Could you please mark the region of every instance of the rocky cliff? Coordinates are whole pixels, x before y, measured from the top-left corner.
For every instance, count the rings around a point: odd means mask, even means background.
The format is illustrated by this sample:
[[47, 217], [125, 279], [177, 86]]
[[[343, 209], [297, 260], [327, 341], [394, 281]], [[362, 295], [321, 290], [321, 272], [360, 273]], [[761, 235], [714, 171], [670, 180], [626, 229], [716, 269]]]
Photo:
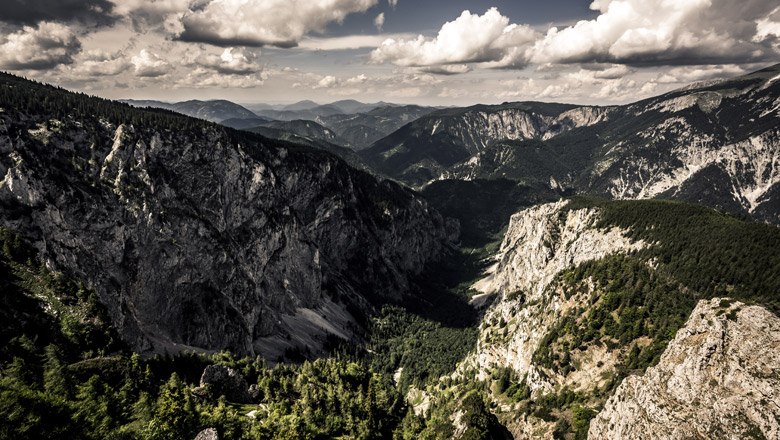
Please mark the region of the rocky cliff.
[[20, 80], [9, 75], [0, 78], [0, 176], [0, 223], [18, 231], [35, 244], [50, 268], [70, 272], [91, 284], [123, 335], [138, 350], [175, 351], [188, 347], [208, 350], [225, 349], [274, 357], [291, 348], [317, 351], [329, 334], [347, 337], [359, 332], [358, 318], [377, 303], [401, 299], [411, 274], [418, 272], [446, 246], [450, 233], [442, 217], [413, 193], [393, 183], [379, 181], [327, 153], [270, 140], [164, 112], [137, 109]]
[[579, 107], [571, 105], [534, 103], [513, 103], [494, 106], [477, 105], [469, 108], [441, 110], [422, 117], [408, 124], [361, 152], [363, 158], [382, 172], [414, 185], [421, 185], [447, 171], [449, 167], [476, 155], [495, 142], [505, 140], [537, 140], [548, 139], [576, 128], [589, 126], [608, 119], [611, 108]]
[[[547, 438], [564, 435], [586, 436], [590, 419], [606, 404], [591, 426], [589, 438], [743, 438], [758, 433], [768, 438], [777, 438], [778, 391], [780, 387], [776, 358], [780, 319], [762, 306], [751, 306], [718, 297], [695, 304], [697, 299], [713, 294], [706, 290], [695, 291], [688, 270], [729, 274], [702, 277], [714, 292], [731, 291], [753, 301], [776, 307], [776, 298], [763, 287], [750, 287], [755, 281], [770, 279], [772, 275], [733, 271], [732, 257], [738, 255], [767, 255], [755, 247], [752, 229], [759, 228], [755, 236], [773, 242], [780, 237], [776, 228], [735, 221], [708, 210], [688, 226], [682, 225], [693, 217], [681, 204], [653, 202], [606, 202], [595, 204], [562, 201], [533, 207], [513, 215], [495, 262], [473, 287], [480, 292], [472, 300], [475, 305], [488, 305], [481, 324], [476, 348], [443, 383], [466, 383], [473, 378], [485, 384], [496, 415], [518, 439]], [[713, 242], [707, 251], [691, 251], [687, 240], [673, 241], [675, 259], [699, 252], [698, 268], [676, 266], [657, 253], [674, 234], [696, 235], [690, 243]], [[726, 237], [740, 242], [733, 252], [717, 241]], [[701, 233], [716, 223], [718, 239]], [[436, 403], [438, 391], [430, 387], [429, 398]], [[622, 217], [638, 218], [640, 223], [614, 220]], [[671, 224], [679, 225], [672, 233], [660, 232]], [[660, 220], [680, 217], [680, 222], [664, 223]]]
[[700, 302], [685, 325], [670, 343], [657, 366], [649, 368], [643, 376], [631, 376], [625, 379], [590, 425], [589, 438], [604, 439], [774, 438], [780, 438], [780, 356], [780, 319], [762, 307], [717, 298]]

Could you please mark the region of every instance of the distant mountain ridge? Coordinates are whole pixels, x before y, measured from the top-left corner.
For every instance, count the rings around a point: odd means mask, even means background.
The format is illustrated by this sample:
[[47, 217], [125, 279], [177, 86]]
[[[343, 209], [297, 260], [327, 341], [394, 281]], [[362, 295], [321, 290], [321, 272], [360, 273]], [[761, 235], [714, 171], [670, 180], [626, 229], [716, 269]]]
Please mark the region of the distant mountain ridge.
[[185, 115], [202, 119], [213, 122], [219, 122], [230, 119], [258, 118], [255, 113], [238, 104], [225, 100], [211, 100], [207, 101], [193, 100], [171, 103], [152, 100], [123, 100], [120, 101], [136, 107], [149, 107], [166, 109], [178, 112]]
[[699, 203], [737, 214], [780, 224], [780, 64], [742, 77], [692, 86], [623, 106], [600, 107], [534, 103], [520, 103], [441, 110], [427, 115], [407, 124], [360, 153], [367, 163], [386, 174], [414, 186], [421, 186], [438, 179], [511, 179], [522, 183], [622, 199], [665, 197]]

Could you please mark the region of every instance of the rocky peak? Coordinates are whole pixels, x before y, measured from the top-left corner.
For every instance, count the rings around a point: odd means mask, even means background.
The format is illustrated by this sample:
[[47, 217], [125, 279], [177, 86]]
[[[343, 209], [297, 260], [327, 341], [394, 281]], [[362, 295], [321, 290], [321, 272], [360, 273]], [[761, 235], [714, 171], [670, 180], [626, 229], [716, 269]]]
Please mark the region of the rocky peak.
[[[513, 215], [494, 265], [488, 271], [485, 277], [473, 286], [484, 296], [497, 296], [494, 304], [485, 314], [475, 354], [464, 362], [464, 366], [476, 366], [483, 378], [493, 366], [510, 366], [521, 376], [533, 373], [532, 358], [542, 339], [570, 308], [578, 306], [579, 297], [566, 298], [562, 293], [547, 289], [550, 283], [561, 271], [585, 261], [598, 259], [609, 254], [627, 252], [645, 247], [643, 242], [635, 242], [626, 237], [625, 232], [617, 228], [605, 230], [595, 227], [599, 217], [596, 209], [566, 210], [567, 200], [535, 206]], [[500, 332], [507, 338], [495, 338], [499, 323], [505, 323]], [[540, 382], [534, 386], [548, 387]]]
[[686, 324], [669, 344], [658, 365], [650, 368], [642, 376], [636, 375], [626, 378], [590, 425], [589, 438], [600, 439], [675, 439], [704, 438], [780, 438], [780, 350], [780, 318], [763, 308], [717, 298], [700, 301]]

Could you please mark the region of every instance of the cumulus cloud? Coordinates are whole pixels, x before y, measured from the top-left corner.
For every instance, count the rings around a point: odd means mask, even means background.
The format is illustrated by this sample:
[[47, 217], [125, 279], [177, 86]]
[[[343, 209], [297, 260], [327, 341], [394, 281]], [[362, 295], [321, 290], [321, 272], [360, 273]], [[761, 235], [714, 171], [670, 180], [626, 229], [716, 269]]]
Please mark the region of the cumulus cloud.
[[171, 65], [156, 54], [146, 49], [142, 49], [138, 55], [132, 57], [131, 62], [134, 66], [136, 76], [149, 78], [162, 76], [168, 73]]
[[259, 51], [233, 48], [225, 48], [221, 54], [205, 53], [200, 53], [195, 56], [190, 56], [188, 60], [188, 64], [197, 66], [227, 75], [244, 75], [256, 73], [262, 70], [262, 66], [259, 63]]
[[0, 10], [0, 21], [21, 25], [32, 25], [42, 22], [57, 22], [78, 21], [93, 24], [109, 24], [114, 20], [113, 5], [109, 0], [3, 0], [3, 4]]
[[376, 4], [378, 0], [212, 0], [204, 5], [201, 1], [199, 7], [187, 10], [179, 19], [181, 28], [176, 37], [182, 41], [199, 42], [220, 46], [264, 46], [295, 47], [303, 36], [312, 32], [323, 32], [328, 24], [335, 22], [340, 23], [351, 13], [364, 12]]
[[384, 11], [376, 16], [374, 20], [374, 24], [377, 30], [381, 31], [384, 25], [385, 21], [385, 18]]
[[79, 77], [86, 77], [114, 76], [125, 72], [133, 68], [133, 64], [129, 61], [123, 51], [118, 51], [113, 53], [101, 50], [93, 50], [83, 54], [72, 66], [72, 72]]
[[433, 66], [468, 63], [491, 62], [498, 66], [507, 66], [522, 63], [522, 57], [517, 55], [523, 52], [527, 45], [535, 41], [537, 34], [529, 26], [513, 24], [495, 8], [491, 8], [482, 15], [473, 14], [469, 11], [465, 11], [455, 20], [444, 24], [435, 38], [427, 38], [421, 35], [414, 39], [388, 39], [370, 54], [371, 61], [378, 63], [388, 62], [401, 66]]
[[668, 84], [679, 84], [705, 81], [727, 77], [735, 77], [746, 73], [746, 69], [740, 66], [733, 64], [727, 65], [688, 66], [686, 66], [672, 68], [663, 73], [659, 74], [655, 80], [657, 83]]
[[773, 39], [777, 42], [780, 38], [780, 7], [778, 7], [765, 17], [756, 20], [757, 32], [753, 39], [754, 42], [763, 42], [770, 39]]
[[730, 0], [598, 0], [591, 3], [591, 9], [599, 11], [600, 15], [594, 20], [581, 21], [565, 29], [551, 28], [534, 46], [530, 59], [536, 63], [553, 62], [561, 63], [582, 62], [611, 62], [629, 64], [710, 64], [718, 59], [744, 62], [765, 59], [773, 54], [767, 46], [753, 42], [757, 25], [776, 6], [770, 0], [749, 0], [737, 2]]
[[[405, 66], [436, 66], [477, 63], [482, 67], [494, 68], [521, 67], [531, 64], [606, 63], [641, 66], [664, 65], [685, 65], [758, 62], [774, 59], [780, 54], [780, 9], [772, 0], [747, 0], [736, 2], [732, 0], [596, 0], [590, 6], [600, 14], [595, 20], [584, 20], [565, 28], [552, 27], [542, 35], [525, 25], [513, 24], [494, 7], [481, 16], [465, 11], [456, 19], [445, 24], [435, 38], [427, 38], [421, 35], [414, 39], [387, 39], [371, 53], [370, 61]], [[620, 71], [614, 70], [604, 75], [622, 75]]]
[[388, 3], [391, 8], [395, 9], [398, 3], [398, 0], [388, 0]]
[[25, 26], [19, 30], [4, 36], [0, 36], [0, 67], [10, 70], [40, 70], [49, 69], [64, 64], [70, 64], [73, 60], [73, 56], [81, 50], [81, 45], [74, 31], [69, 27], [62, 24], [50, 22], [42, 22], [35, 26]]
[[117, 15], [128, 18], [137, 30], [144, 30], [147, 28], [154, 28], [162, 26], [172, 33], [179, 32], [183, 29], [178, 21], [189, 8], [191, 0], [112, 0], [114, 3], [114, 10]]

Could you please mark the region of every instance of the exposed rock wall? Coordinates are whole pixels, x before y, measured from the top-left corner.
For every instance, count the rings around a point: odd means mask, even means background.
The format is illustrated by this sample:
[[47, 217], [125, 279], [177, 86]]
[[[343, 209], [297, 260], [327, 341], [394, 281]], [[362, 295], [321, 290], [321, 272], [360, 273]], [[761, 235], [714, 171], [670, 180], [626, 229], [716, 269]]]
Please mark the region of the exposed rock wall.
[[436, 259], [452, 233], [439, 214], [413, 193], [391, 182], [382, 182], [351, 168], [330, 154], [226, 130], [216, 126], [172, 130], [165, 126], [117, 124], [101, 119], [57, 121], [44, 114], [23, 114], [7, 107], [0, 115], [0, 224], [19, 230], [38, 247], [52, 269], [70, 271], [94, 287], [124, 337], [137, 349], [174, 352], [185, 348], [226, 349], [275, 357], [295, 345], [316, 350], [329, 333], [350, 337], [360, 332], [353, 314], [368, 311], [371, 302], [399, 298], [406, 289], [409, 275], [422, 269], [427, 262]]
[[[542, 339], [567, 310], [578, 305], [579, 297], [566, 298], [562, 293], [546, 289], [557, 274], [584, 261], [597, 259], [610, 254], [643, 248], [644, 242], [631, 242], [620, 229], [602, 230], [595, 227], [599, 213], [594, 209], [563, 210], [568, 202], [563, 201], [533, 207], [513, 215], [494, 266], [489, 269], [488, 275], [473, 286], [484, 295], [497, 295], [496, 302], [485, 314], [475, 354], [463, 363], [469, 366], [477, 366], [482, 379], [491, 366], [510, 366], [522, 377], [526, 374], [534, 378], [532, 357]], [[497, 337], [495, 324], [499, 322], [507, 323], [501, 331], [507, 337]], [[549, 385], [530, 382], [531, 387], [545, 387]]]
[[727, 438], [732, 439], [753, 438], [780, 439], [780, 318], [759, 306], [748, 306], [719, 299], [700, 301], [687, 323], [668, 346], [657, 366], [649, 368], [643, 376], [631, 376], [625, 379], [590, 425], [589, 439], [656, 439]]

